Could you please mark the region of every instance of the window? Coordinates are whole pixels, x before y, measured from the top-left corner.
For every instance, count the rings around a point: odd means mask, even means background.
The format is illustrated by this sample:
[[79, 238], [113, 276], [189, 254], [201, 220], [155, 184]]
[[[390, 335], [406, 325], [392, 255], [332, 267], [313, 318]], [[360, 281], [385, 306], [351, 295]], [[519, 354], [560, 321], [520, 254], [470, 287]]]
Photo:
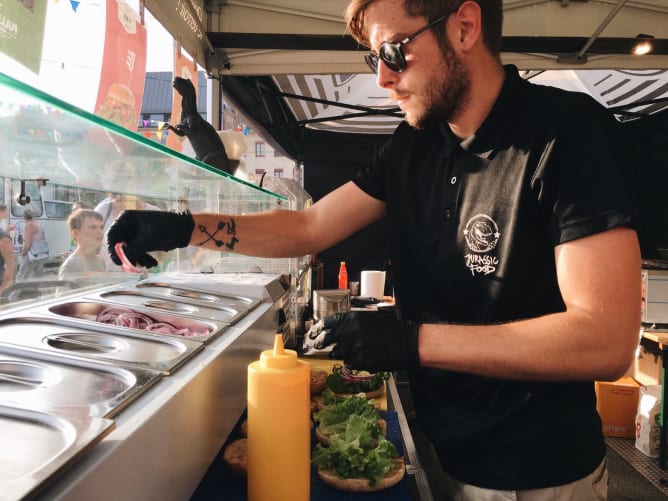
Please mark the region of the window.
[[255, 174], [256, 174], [260, 175], [265, 173], [265, 170], [263, 169], [255, 169]]
[[278, 169], [274, 169], [274, 176], [278, 178], [283, 178], [284, 176], [284, 170], [281, 168], [276, 168]]
[[255, 143], [255, 156], [258, 157], [264, 157], [265, 155], [265, 143], [259, 141]]

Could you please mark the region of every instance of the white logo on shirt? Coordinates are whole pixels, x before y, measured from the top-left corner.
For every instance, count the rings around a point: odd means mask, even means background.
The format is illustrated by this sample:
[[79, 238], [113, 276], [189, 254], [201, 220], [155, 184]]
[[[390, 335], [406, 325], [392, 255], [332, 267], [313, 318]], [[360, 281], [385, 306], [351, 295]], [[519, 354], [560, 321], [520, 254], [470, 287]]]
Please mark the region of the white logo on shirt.
[[489, 216], [482, 214], [478, 214], [470, 219], [467, 223], [464, 232], [464, 237], [471, 252], [465, 255], [466, 265], [470, 270], [472, 274], [481, 273], [485, 275], [492, 273], [496, 270], [498, 263], [498, 259], [490, 253], [497, 245], [500, 235], [496, 222]]

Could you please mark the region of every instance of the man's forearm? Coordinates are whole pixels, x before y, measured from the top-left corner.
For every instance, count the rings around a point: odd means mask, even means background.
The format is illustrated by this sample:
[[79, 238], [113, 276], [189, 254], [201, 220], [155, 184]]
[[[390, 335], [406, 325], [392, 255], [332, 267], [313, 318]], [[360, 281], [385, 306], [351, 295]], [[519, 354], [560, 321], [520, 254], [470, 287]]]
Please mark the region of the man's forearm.
[[210, 213], [193, 214], [195, 225], [189, 244], [208, 249], [252, 255], [260, 257], [290, 257], [309, 254], [318, 250], [315, 246], [313, 237], [309, 237], [302, 211], [278, 210], [259, 214], [249, 215], [230, 215]]

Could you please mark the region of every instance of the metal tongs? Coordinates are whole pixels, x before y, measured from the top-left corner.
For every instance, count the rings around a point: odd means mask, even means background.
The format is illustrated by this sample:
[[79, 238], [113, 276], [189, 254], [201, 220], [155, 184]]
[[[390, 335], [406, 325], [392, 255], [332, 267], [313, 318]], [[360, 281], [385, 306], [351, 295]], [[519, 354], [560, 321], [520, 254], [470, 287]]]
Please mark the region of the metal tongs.
[[121, 269], [126, 272], [131, 273], [137, 273], [141, 274], [141, 279], [145, 278], [149, 275], [146, 267], [138, 267], [131, 263], [127, 257], [125, 253], [123, 248], [125, 244], [124, 242], [119, 242], [115, 244], [114, 249], [117, 255], [121, 261]]
[[312, 325], [304, 337], [304, 355], [316, 355], [329, 353], [334, 348], [334, 343], [327, 346], [323, 345], [324, 338], [329, 332], [329, 330], [324, 328], [324, 319], [321, 319]]

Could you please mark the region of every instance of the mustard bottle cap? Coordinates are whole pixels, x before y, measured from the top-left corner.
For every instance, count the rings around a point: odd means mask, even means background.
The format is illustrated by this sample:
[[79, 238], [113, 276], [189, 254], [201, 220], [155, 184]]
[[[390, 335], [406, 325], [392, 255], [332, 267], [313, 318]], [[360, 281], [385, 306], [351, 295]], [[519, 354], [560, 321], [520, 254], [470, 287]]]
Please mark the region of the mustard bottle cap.
[[280, 369], [294, 367], [298, 363], [296, 350], [285, 350], [283, 340], [282, 334], [276, 334], [275, 337], [273, 350], [266, 350], [260, 353], [260, 361], [262, 365], [267, 368]]

